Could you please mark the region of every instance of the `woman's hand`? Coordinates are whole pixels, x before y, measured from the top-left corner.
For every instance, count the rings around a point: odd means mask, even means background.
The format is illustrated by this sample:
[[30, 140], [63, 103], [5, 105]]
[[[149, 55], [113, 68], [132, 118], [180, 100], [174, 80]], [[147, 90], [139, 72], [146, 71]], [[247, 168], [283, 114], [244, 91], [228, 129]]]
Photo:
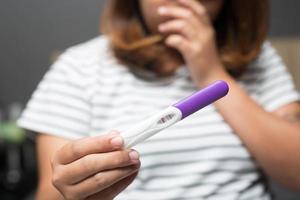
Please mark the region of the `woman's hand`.
[[67, 144], [57, 151], [52, 160], [53, 177], [52, 180], [53, 185], [59, 190], [66, 199], [86, 199], [93, 200], [91, 199], [111, 200], [127, 187], [132, 182], [136, 176], [140, 165], [139, 157], [137, 152], [133, 150], [122, 150], [123, 142], [121, 137], [116, 133], [103, 136], [81, 139]]
[[184, 58], [194, 81], [200, 82], [213, 71], [223, 69], [222, 65], [216, 45], [214, 28], [204, 6], [199, 1], [193, 0], [177, 0], [179, 6], [164, 6], [159, 8], [158, 12], [162, 17], [171, 19], [159, 25], [158, 30], [163, 34], [168, 36], [165, 41], [167, 45], [180, 51]]

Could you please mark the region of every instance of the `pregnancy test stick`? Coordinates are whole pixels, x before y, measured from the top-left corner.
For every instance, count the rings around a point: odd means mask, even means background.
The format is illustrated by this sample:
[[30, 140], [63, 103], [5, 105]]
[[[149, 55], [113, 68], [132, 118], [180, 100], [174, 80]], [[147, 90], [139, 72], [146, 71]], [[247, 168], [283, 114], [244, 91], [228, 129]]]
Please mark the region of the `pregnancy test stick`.
[[163, 130], [194, 113], [208, 105], [214, 102], [227, 95], [229, 88], [228, 84], [223, 81], [216, 81], [216, 82], [186, 98], [173, 105], [168, 107], [162, 111], [149, 118], [126, 131], [121, 133], [124, 140], [124, 148], [130, 148], [140, 143], [159, 132]]

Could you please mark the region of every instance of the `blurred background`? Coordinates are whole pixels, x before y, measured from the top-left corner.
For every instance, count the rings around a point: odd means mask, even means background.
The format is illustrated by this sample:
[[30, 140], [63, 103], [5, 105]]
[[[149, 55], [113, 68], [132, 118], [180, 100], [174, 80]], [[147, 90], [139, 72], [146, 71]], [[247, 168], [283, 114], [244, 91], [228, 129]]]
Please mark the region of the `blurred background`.
[[[32, 199], [36, 187], [37, 177], [34, 141], [34, 137], [17, 128], [15, 122], [34, 89], [58, 53], [71, 46], [83, 42], [98, 35], [99, 31], [99, 17], [105, 0], [91, 0], [87, 1], [77, 0], [53, 0], [49, 1], [37, 0], [1, 0], [0, 13], [0, 199], [8, 200], [13, 199]], [[272, 12], [270, 22], [271, 27], [269, 38], [283, 58], [293, 75], [298, 88], [300, 88], [300, 4], [299, 0], [272, 0]], [[271, 185], [276, 200], [300, 200], [300, 194], [291, 192], [271, 181]]]

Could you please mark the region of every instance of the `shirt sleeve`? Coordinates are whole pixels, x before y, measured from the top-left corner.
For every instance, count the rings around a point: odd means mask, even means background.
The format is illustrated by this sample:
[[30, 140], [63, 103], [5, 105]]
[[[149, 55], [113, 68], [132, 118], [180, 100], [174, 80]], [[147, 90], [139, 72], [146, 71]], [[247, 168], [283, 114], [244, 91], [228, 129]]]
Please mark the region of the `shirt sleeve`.
[[81, 67], [80, 62], [71, 50], [68, 50], [51, 66], [50, 70], [46, 73], [36, 89], [17, 123], [21, 127], [34, 132], [53, 135], [70, 139], [77, 139], [83, 137], [88, 136], [90, 131], [91, 109], [88, 96], [86, 93], [85, 79], [83, 74], [77, 69]]
[[259, 73], [258, 84], [259, 98], [261, 103], [266, 110], [271, 112], [281, 107], [290, 103], [300, 101], [300, 96], [294, 84], [293, 79], [286, 66], [283, 62], [281, 58], [277, 53], [270, 43], [271, 42], [266, 42], [262, 48], [262, 52], [258, 59], [257, 64], [260, 68]]

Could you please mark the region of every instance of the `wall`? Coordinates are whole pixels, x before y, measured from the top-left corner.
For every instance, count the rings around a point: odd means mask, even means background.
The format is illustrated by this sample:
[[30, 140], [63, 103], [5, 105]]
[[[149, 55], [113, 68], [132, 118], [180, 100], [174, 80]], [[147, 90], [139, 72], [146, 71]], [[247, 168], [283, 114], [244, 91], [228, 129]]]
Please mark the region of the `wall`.
[[[103, 0], [91, 0], [87, 1], [75, 0], [70, 1], [66, 0], [53, 0], [49, 1], [33, 0], [20, 1], [18, 0], [1, 0], [0, 13], [1, 13], [0, 22], [0, 88], [1, 95], [0, 102], [7, 104], [13, 101], [17, 101], [26, 102], [26, 101], [40, 79], [49, 66], [49, 58], [54, 50], [62, 50], [72, 45], [79, 43], [95, 36], [98, 34], [98, 25], [99, 13], [104, 2]], [[300, 0], [272, 0], [271, 37], [295, 37], [300, 36], [300, 17], [297, 17], [300, 9]]]

